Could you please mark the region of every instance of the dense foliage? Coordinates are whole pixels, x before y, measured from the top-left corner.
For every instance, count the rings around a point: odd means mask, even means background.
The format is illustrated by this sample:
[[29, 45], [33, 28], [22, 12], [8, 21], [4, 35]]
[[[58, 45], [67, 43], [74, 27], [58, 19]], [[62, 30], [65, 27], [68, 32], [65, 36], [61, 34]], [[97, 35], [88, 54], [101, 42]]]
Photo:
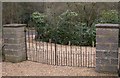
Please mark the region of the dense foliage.
[[107, 23], [118, 24], [119, 22], [118, 11], [114, 10], [105, 10], [103, 11], [102, 11], [100, 15], [101, 15], [99, 21], [99, 23]]
[[52, 42], [55, 42], [59, 44], [68, 44], [69, 42], [70, 41], [72, 45], [92, 45], [93, 40], [95, 43], [95, 27], [93, 24], [92, 27], [89, 27], [85, 24], [87, 23], [81, 23], [79, 22], [77, 17], [78, 15], [79, 14], [70, 10], [68, 10], [66, 11], [57, 17], [56, 16], [57, 20], [55, 24], [54, 25], [56, 26], [51, 26], [54, 24], [48, 24], [48, 23], [45, 18], [46, 18], [46, 15], [42, 14], [38, 12], [34, 12], [31, 17], [32, 17], [32, 21], [34, 22], [36, 29], [37, 33], [36, 37], [37, 41], [38, 39], [44, 41], [49, 41], [49, 39], [52, 39]]
[[72, 45], [91, 45], [93, 44], [91, 43], [96, 41], [95, 38], [96, 35], [95, 26], [96, 23], [114, 23], [112, 24], [118, 23], [119, 19], [118, 16], [118, 12], [115, 10], [103, 10], [101, 13], [99, 18], [95, 20], [94, 19], [95, 23], [94, 21], [91, 26], [87, 26], [89, 25], [86, 23], [80, 22], [79, 18], [78, 20], [79, 13], [71, 11], [72, 10], [68, 10], [64, 12], [63, 13], [56, 17], [54, 17], [54, 20], [51, 20], [55, 22], [50, 24], [47, 20], [47, 15], [37, 12], [34, 12], [31, 17], [34, 24], [37, 32], [36, 39], [37, 40], [47, 41], [48, 42], [50, 38], [53, 41], [51, 42], [55, 42], [59, 44], [68, 44], [69, 42], [70, 41]]
[[32, 21], [36, 31], [37, 31], [36, 39], [45, 39], [47, 35], [47, 33], [50, 32], [46, 29], [48, 29], [48, 24], [46, 22], [46, 18], [45, 20], [46, 16], [46, 15], [43, 14], [38, 12], [34, 12], [31, 16], [31, 20], [32, 18], [31, 22]]

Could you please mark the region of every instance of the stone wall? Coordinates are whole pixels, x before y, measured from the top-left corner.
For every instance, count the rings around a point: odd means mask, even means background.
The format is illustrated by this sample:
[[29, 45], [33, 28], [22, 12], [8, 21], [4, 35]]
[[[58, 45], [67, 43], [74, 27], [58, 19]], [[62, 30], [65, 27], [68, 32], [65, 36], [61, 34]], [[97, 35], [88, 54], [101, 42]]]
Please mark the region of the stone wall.
[[23, 24], [6, 24], [8, 25], [4, 25], [3, 31], [4, 45], [4, 51], [5, 61], [16, 62], [18, 62], [26, 60], [26, 56], [25, 43], [25, 35], [24, 31], [25, 25]]
[[118, 48], [119, 32], [119, 25], [117, 24], [97, 24], [96, 27], [97, 27], [96, 30], [96, 71], [101, 72], [110, 72], [117, 73], [118, 69]]

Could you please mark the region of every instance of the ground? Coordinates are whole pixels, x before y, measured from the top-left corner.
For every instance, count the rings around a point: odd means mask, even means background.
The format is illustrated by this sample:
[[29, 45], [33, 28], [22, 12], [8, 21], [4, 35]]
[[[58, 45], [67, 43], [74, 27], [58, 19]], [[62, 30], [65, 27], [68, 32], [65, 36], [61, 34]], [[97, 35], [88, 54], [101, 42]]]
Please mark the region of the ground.
[[23, 62], [17, 63], [3, 62], [2, 67], [2, 76], [117, 76], [117, 74], [113, 74], [105, 73], [107, 74], [103, 73], [99, 73], [95, 72], [95, 68], [80, 67], [76, 67], [60, 66], [56, 66], [44, 64], [33, 62], [29, 61], [25, 61]]

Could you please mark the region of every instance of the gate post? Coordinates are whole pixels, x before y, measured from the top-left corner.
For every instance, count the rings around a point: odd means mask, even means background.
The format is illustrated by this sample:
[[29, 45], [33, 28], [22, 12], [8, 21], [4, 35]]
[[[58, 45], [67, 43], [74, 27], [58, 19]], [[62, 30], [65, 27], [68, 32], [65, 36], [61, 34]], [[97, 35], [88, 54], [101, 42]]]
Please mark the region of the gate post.
[[97, 72], [106, 72], [117, 73], [118, 71], [118, 48], [119, 32], [119, 24], [96, 24], [96, 68], [95, 68]]
[[6, 24], [8, 25], [4, 25], [3, 30], [4, 45], [4, 51], [5, 61], [14, 62], [18, 62], [26, 60], [26, 56], [25, 43], [25, 31], [24, 33], [25, 24]]

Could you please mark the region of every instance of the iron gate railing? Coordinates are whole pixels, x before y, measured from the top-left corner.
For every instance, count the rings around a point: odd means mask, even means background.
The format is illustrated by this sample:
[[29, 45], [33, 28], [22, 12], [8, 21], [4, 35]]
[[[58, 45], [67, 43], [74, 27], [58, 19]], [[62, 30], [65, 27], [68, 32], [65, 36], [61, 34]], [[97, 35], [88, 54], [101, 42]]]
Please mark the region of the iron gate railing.
[[64, 45], [53, 43], [52, 43], [50, 38], [49, 42], [36, 41], [35, 38], [36, 33], [34, 29], [30, 29], [29, 26], [26, 30], [26, 36], [27, 52], [27, 59], [31, 61], [38, 62], [46, 64], [54, 65], [69, 66], [87, 67], [95, 67], [95, 62], [96, 50], [94, 46], [94, 44], [93, 42], [93, 46], [74, 46], [70, 44], [70, 43], [69, 41], [69, 45]]

